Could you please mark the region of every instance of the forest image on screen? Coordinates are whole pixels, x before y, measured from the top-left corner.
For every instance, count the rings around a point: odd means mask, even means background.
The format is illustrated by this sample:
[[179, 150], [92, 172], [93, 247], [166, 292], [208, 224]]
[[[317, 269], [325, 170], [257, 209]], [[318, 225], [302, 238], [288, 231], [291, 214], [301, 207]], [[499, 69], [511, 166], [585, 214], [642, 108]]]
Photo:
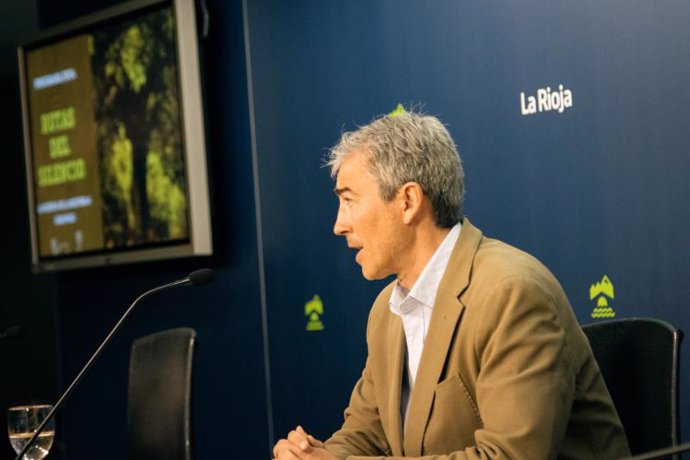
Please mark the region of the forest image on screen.
[[126, 22], [120, 22], [48, 45], [37, 47], [27, 52], [27, 63], [35, 201], [40, 258], [48, 258], [154, 245], [189, 239], [186, 189], [175, 39], [175, 23], [171, 8], [167, 7]]

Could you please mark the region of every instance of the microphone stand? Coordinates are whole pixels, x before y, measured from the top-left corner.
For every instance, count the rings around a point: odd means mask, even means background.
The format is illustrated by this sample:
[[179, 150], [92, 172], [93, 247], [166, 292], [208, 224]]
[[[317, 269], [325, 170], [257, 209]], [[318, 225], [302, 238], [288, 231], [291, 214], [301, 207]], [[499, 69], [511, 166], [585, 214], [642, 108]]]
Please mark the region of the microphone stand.
[[22, 460], [23, 456], [35, 442], [41, 432], [60, 407], [64, 404], [65, 400], [69, 397], [76, 386], [82, 379], [87, 370], [92, 366], [95, 361], [101, 354], [104, 349], [110, 342], [115, 334], [140, 300], [152, 294], [175, 287], [186, 285], [199, 285], [211, 282], [213, 277], [210, 269], [202, 269], [191, 273], [188, 277], [148, 290], [135, 299], [106, 337], [61, 396], [24, 446], [15, 459], [16, 460]]

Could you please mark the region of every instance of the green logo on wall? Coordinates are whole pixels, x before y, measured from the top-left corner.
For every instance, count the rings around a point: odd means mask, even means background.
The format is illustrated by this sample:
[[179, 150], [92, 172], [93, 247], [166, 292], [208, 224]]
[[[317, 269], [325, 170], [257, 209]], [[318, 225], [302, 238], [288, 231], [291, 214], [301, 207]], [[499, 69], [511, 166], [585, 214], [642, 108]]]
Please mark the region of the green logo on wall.
[[404, 107], [400, 102], [393, 111], [388, 114], [388, 116], [393, 117], [394, 117], [406, 114], [407, 112]]
[[307, 316], [308, 320], [306, 327], [306, 331], [319, 331], [324, 329], [323, 321], [322, 323], [321, 318], [323, 314], [323, 304], [321, 299], [318, 295], [314, 295], [312, 299], [305, 303], [305, 316]]
[[591, 318], [613, 318], [616, 314], [612, 307], [609, 304], [609, 300], [613, 300], [615, 295], [614, 292], [614, 287], [607, 275], [604, 275], [601, 281], [591, 285], [589, 294], [590, 300], [596, 300], [596, 305], [591, 314]]

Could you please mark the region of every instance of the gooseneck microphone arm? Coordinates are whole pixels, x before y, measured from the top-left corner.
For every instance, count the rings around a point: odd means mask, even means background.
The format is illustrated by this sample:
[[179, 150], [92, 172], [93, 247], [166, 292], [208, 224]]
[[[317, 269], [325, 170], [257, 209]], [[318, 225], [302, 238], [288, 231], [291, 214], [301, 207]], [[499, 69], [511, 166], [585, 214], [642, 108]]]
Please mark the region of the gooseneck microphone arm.
[[135, 307], [141, 300], [148, 296], [158, 292], [185, 285], [198, 286], [207, 284], [213, 281], [213, 272], [209, 269], [201, 269], [193, 272], [186, 278], [153, 288], [145, 292], [135, 299], [125, 312], [90, 358], [60, 397], [17, 456], [14, 460], [21, 460], [24, 454], [28, 451], [44, 428], [67, 399], [86, 373], [97, 359]]

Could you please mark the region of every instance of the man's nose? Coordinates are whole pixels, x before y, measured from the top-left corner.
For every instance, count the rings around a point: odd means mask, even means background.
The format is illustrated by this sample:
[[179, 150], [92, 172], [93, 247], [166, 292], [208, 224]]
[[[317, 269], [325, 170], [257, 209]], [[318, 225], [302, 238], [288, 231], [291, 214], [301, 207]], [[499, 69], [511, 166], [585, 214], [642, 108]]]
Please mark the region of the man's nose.
[[338, 211], [333, 229], [335, 234], [341, 236], [345, 235], [348, 231], [349, 228], [346, 224], [346, 220], [344, 214], [339, 207]]

